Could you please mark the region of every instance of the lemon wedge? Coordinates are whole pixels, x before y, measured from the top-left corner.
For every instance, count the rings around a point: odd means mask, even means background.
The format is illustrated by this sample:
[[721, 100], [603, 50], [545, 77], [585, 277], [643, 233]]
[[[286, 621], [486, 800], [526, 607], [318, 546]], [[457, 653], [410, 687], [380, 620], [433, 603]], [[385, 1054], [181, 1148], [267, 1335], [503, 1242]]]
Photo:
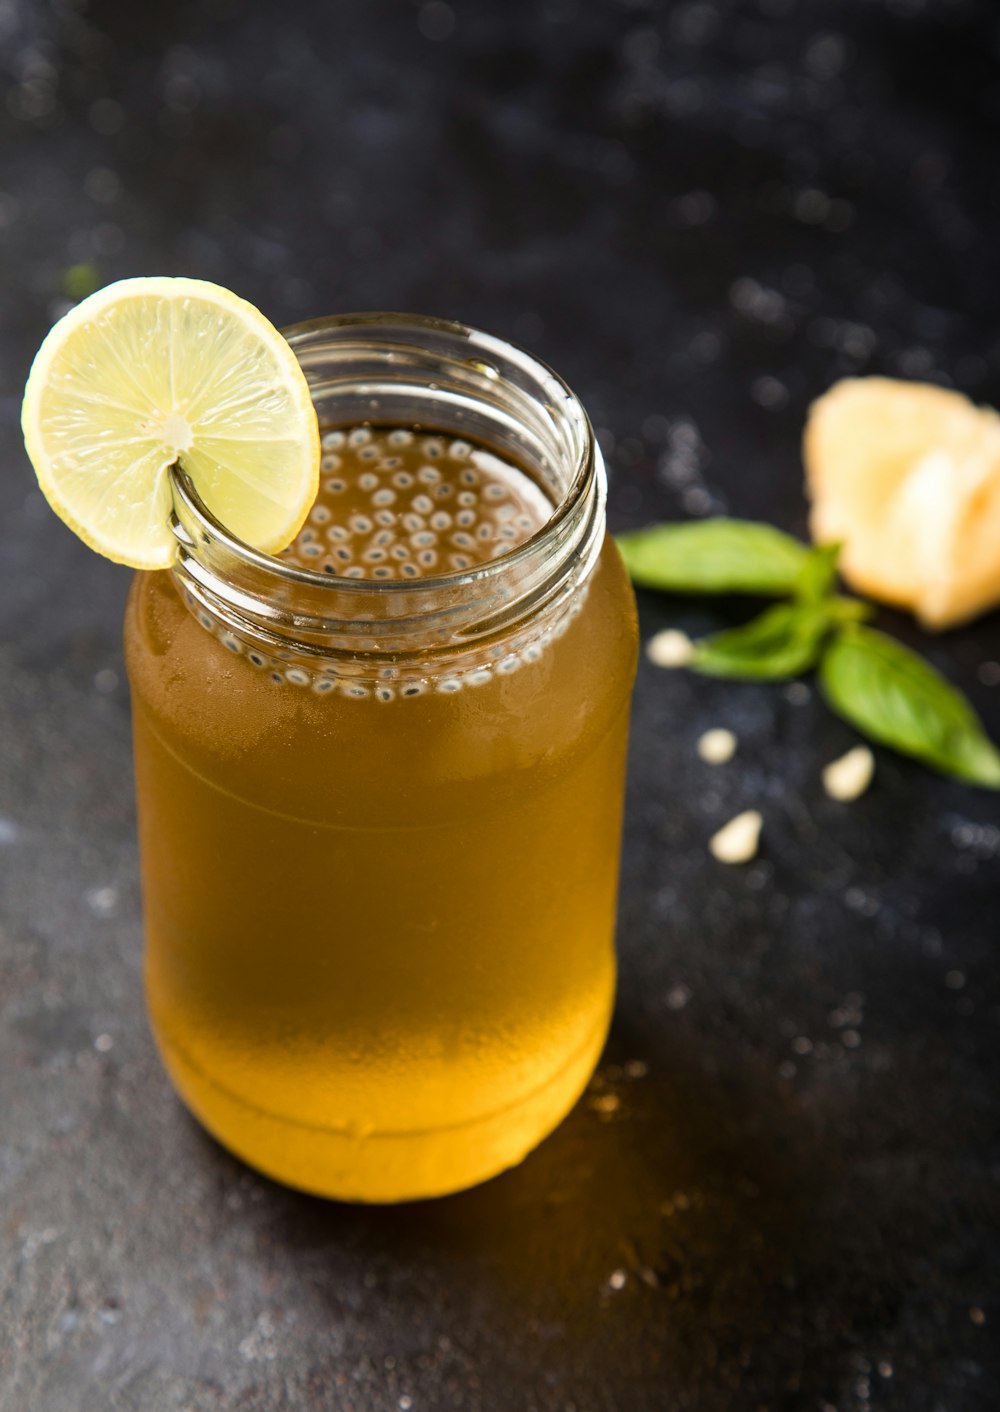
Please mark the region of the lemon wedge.
[[861, 592], [912, 611], [925, 628], [943, 629], [972, 618], [1000, 601], [1000, 418], [992, 409], [975, 407], [963, 394], [935, 386], [871, 377], [841, 380], [812, 406], [805, 431], [803, 452], [808, 490], [812, 501], [811, 530], [817, 543], [840, 541], [843, 546], [838, 566], [849, 584]]
[[135, 278], [113, 283], [80, 302], [51, 329], [33, 361], [25, 391], [21, 420], [26, 447], [42, 490], [54, 510], [86, 544], [112, 560], [143, 570], [170, 567], [177, 549], [171, 526], [171, 467], [178, 463], [188, 474], [206, 507], [237, 539], [271, 554], [293, 541], [318, 492], [320, 450], [318, 426], [306, 379], [288, 343], [260, 312], [230, 291], [205, 281], [183, 278]]

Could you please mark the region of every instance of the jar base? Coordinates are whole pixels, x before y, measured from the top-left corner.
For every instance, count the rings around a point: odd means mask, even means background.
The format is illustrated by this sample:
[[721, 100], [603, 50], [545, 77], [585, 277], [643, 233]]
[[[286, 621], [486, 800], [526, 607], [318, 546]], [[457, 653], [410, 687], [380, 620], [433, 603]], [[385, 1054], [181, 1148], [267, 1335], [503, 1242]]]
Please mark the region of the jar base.
[[234, 1155], [273, 1180], [313, 1195], [347, 1202], [388, 1204], [443, 1196], [472, 1187], [516, 1165], [562, 1121], [584, 1091], [604, 1048], [611, 1014], [605, 1015], [586, 1044], [545, 1085], [514, 1105], [466, 1124], [408, 1133], [359, 1134], [317, 1128], [265, 1113], [220, 1087], [190, 1063], [162, 1033], [155, 1035], [164, 1064], [178, 1096], [203, 1127]]

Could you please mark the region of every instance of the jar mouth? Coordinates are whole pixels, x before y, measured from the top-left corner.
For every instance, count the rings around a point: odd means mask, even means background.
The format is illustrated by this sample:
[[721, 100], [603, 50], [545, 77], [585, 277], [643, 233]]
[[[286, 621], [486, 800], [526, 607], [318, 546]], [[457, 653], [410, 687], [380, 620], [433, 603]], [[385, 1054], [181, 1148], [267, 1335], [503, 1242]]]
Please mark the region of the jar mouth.
[[233, 627], [256, 626], [273, 640], [292, 639], [307, 650], [321, 639], [340, 638], [366, 651], [404, 652], [429, 627], [436, 643], [480, 637], [534, 610], [557, 590], [586, 542], [592, 560], [594, 513], [603, 525], [604, 467], [584, 408], [565, 382], [543, 362], [511, 343], [466, 325], [428, 316], [392, 313], [341, 314], [297, 324], [282, 331], [303, 368], [322, 427], [366, 423], [412, 426], [475, 436], [510, 453], [534, 476], [555, 508], [544, 524], [520, 544], [477, 567], [416, 579], [349, 578], [300, 566], [244, 544], [210, 513], [181, 467], [173, 469], [173, 529], [179, 547], [175, 575], [195, 598]]

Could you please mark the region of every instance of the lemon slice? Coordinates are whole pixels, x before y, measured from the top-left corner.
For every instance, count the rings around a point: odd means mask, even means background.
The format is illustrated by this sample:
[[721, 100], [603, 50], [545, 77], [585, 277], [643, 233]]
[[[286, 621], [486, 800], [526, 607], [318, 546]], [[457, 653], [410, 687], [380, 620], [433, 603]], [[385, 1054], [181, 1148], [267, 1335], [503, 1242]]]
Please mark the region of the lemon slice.
[[304, 521], [318, 491], [320, 450], [318, 426], [306, 379], [287, 341], [253, 306], [219, 285], [187, 278], [134, 278], [111, 284], [78, 304], [51, 329], [34, 359], [21, 410], [24, 440], [42, 490], [55, 512], [90, 546], [110, 559], [141, 569], [168, 568], [175, 558], [170, 468], [177, 463], [188, 473], [206, 507], [237, 539], [271, 554], [291, 543]]

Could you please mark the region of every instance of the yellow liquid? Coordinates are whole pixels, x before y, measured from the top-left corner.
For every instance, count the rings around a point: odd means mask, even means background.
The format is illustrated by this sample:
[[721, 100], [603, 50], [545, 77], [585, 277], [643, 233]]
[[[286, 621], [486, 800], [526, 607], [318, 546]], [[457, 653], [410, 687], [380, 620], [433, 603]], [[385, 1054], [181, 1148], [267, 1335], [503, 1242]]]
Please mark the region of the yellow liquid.
[[[605, 1038], [614, 992], [613, 932], [628, 703], [635, 663], [636, 634], [631, 592], [615, 548], [608, 540], [569, 628], [519, 669], [451, 693], [434, 688], [385, 700], [295, 683], [257, 653], [229, 648], [195, 618], [169, 573], [137, 575], [126, 612], [126, 650], [132, 689], [147, 942], [147, 992], [154, 1031], [173, 1082], [195, 1115], [231, 1150], [276, 1179], [323, 1195], [373, 1202], [439, 1195], [473, 1184], [519, 1161], [569, 1110], [593, 1071]], [[313, 567], [408, 576], [454, 571], [449, 555], [485, 562], [529, 535], [548, 511], [528, 476], [474, 444], [465, 455], [428, 457], [425, 435], [391, 447], [376, 434], [327, 453], [324, 488], [309, 525], [287, 556]], [[361, 488], [361, 449], [375, 443], [379, 459], [400, 458]], [[434, 530], [401, 520], [408, 513], [430, 521], [441, 503], [453, 519]], [[369, 559], [364, 555], [398, 545], [407, 553]], [[431, 510], [412, 509], [412, 499], [429, 491]], [[397, 516], [392, 526], [374, 518], [379, 509]], [[406, 492], [389, 503], [379, 491]]]

